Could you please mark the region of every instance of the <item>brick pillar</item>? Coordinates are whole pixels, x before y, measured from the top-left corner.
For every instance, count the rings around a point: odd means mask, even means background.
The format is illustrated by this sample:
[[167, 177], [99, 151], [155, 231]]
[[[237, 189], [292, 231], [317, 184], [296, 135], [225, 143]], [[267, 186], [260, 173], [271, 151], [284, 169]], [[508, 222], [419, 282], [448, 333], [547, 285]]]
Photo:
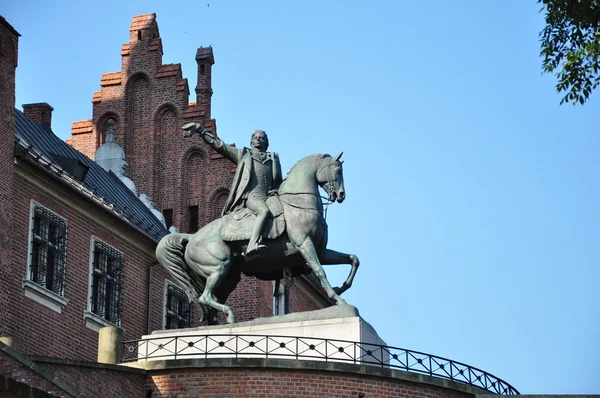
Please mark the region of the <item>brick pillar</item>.
[[15, 116], [15, 75], [18, 57], [18, 38], [20, 34], [0, 15], [0, 94], [0, 145], [0, 254], [0, 308], [4, 309], [0, 313], [0, 336], [13, 336], [13, 314], [10, 303], [11, 298], [5, 285], [15, 275], [10, 275], [11, 266], [10, 261], [12, 256], [11, 233], [11, 224], [13, 201], [14, 179], [14, 148], [16, 127]]
[[207, 120], [211, 118], [211, 99], [213, 92], [211, 78], [211, 68], [214, 63], [214, 59], [212, 47], [199, 47], [196, 54], [196, 59], [198, 66], [198, 79], [196, 89], [195, 89], [197, 98], [196, 103], [201, 106], [205, 113], [204, 119]]

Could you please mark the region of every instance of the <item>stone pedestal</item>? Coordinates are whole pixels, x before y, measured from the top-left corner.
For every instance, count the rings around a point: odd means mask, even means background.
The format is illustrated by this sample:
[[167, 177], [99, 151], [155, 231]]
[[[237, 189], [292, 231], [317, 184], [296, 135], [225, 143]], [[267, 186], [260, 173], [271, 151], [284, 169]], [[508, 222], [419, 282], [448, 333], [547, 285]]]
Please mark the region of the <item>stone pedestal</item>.
[[188, 329], [154, 331], [151, 335], [143, 336], [137, 347], [139, 360], [193, 359], [204, 358], [271, 358], [359, 363], [376, 361], [389, 362], [389, 353], [380, 347], [387, 345], [377, 334], [373, 327], [360, 317], [355, 307], [344, 305], [311, 312], [297, 313], [269, 318], [260, 318], [252, 321], [229, 325], [208, 326]]

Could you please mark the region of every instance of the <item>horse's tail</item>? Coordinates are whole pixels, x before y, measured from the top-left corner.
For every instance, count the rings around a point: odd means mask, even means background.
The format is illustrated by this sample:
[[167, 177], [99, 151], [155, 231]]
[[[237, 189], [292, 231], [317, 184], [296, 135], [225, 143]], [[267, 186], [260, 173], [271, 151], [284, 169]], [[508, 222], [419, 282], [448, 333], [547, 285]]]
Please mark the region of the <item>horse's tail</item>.
[[[184, 290], [191, 302], [198, 304], [198, 299], [204, 289], [189, 273], [189, 266], [186, 262], [184, 256], [187, 245], [190, 239], [194, 235], [181, 233], [172, 233], [163, 237], [158, 244], [155, 252], [157, 260], [163, 265]], [[201, 322], [204, 317], [205, 310], [201, 308], [200, 314]]]

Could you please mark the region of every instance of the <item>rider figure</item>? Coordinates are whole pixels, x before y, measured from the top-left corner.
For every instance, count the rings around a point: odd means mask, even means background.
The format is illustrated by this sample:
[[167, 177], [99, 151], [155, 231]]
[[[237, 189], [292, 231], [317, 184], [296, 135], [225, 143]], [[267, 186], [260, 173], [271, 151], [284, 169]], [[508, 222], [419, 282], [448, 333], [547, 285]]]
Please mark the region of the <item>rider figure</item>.
[[206, 142], [218, 152], [235, 163], [237, 167], [227, 201], [222, 214], [224, 215], [245, 207], [252, 211], [256, 216], [255, 222], [247, 248], [244, 256], [257, 254], [267, 247], [261, 243], [265, 224], [272, 215], [266, 204], [268, 196], [277, 193], [278, 188], [282, 181], [281, 167], [278, 154], [274, 152], [267, 152], [269, 143], [267, 134], [262, 130], [256, 130], [251, 137], [251, 149], [245, 147], [240, 149], [225, 143], [217, 137], [203, 130], [199, 124], [192, 124], [182, 127], [187, 131], [191, 130], [199, 132], [202, 138]]

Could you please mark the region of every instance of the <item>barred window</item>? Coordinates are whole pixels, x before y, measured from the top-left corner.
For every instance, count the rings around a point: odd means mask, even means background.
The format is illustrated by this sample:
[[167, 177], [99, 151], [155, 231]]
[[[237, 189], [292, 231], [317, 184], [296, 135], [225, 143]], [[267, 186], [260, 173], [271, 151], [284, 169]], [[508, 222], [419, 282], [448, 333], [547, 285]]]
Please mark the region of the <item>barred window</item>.
[[92, 279], [91, 292], [91, 312], [119, 327], [121, 323], [122, 303], [122, 280], [124, 260], [123, 254], [107, 244], [95, 239], [93, 249]]
[[31, 281], [47, 289], [58, 295], [63, 296], [65, 281], [65, 271], [67, 236], [67, 223], [65, 219], [45, 208], [40, 206], [34, 206], [32, 214], [32, 235], [29, 274], [28, 276]]
[[165, 301], [166, 305], [165, 312], [165, 329], [173, 329], [186, 328], [191, 326], [191, 313], [192, 315], [191, 307], [188, 296], [186, 294], [180, 287], [171, 283], [167, 282], [166, 296]]

